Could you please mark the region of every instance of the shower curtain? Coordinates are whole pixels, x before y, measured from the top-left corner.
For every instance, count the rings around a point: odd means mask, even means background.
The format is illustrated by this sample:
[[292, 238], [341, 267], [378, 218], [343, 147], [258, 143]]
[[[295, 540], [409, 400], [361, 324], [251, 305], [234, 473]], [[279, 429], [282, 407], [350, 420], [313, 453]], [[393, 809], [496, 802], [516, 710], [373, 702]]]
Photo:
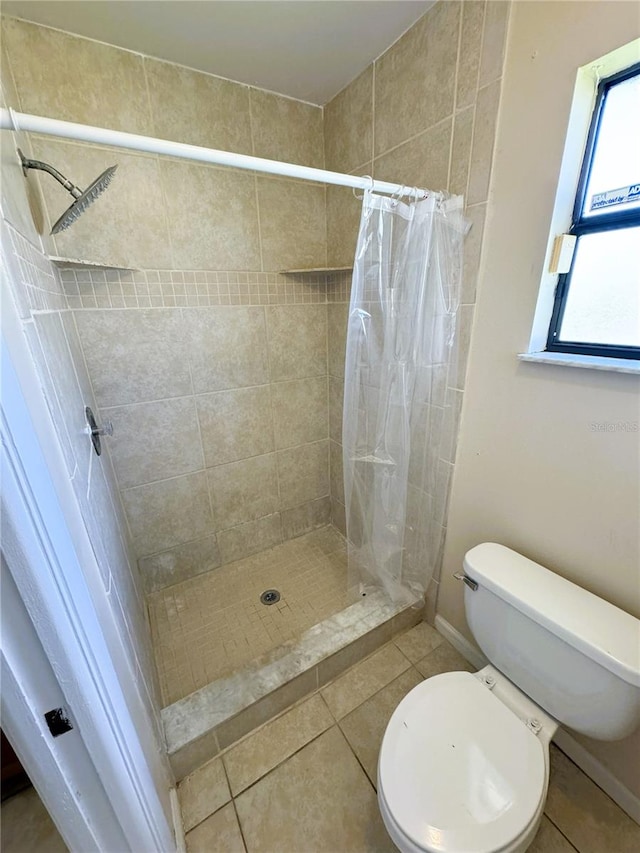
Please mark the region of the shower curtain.
[[446, 508], [457, 427], [456, 355], [463, 240], [468, 226], [462, 215], [462, 198], [437, 195], [409, 204], [368, 191], [364, 197], [354, 270], [347, 333], [343, 426], [343, 457], [350, 589], [361, 594], [381, 587], [396, 604], [420, 602], [439, 565], [444, 540]]

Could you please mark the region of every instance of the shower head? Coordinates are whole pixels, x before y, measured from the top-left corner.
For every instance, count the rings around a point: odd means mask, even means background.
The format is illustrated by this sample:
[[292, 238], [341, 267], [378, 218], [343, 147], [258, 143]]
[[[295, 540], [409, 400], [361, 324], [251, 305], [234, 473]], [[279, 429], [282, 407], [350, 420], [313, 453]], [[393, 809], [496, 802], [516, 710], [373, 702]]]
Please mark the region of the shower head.
[[82, 191], [51, 165], [38, 160], [32, 160], [25, 157], [19, 148], [18, 153], [21, 160], [23, 171], [26, 175], [28, 169], [42, 170], [50, 174], [74, 197], [74, 201], [53, 226], [50, 234], [55, 234], [68, 228], [108, 186], [116, 170], [116, 165], [109, 167], [96, 178], [86, 190]]

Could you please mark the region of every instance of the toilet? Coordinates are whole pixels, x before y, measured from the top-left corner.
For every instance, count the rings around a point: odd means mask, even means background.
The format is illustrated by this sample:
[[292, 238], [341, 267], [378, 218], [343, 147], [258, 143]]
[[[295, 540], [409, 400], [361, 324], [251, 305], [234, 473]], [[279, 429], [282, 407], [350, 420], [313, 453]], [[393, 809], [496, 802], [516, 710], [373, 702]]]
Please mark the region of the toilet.
[[465, 609], [469, 627], [490, 664], [476, 673], [450, 672], [427, 679], [412, 690], [395, 709], [385, 732], [378, 761], [378, 801], [383, 820], [394, 845], [403, 853], [523, 853], [532, 842], [542, 818], [549, 780], [549, 743], [560, 724], [599, 740], [617, 740], [630, 735], [640, 722], [640, 621], [542, 566], [499, 544], [483, 543], [466, 553], [463, 572]]

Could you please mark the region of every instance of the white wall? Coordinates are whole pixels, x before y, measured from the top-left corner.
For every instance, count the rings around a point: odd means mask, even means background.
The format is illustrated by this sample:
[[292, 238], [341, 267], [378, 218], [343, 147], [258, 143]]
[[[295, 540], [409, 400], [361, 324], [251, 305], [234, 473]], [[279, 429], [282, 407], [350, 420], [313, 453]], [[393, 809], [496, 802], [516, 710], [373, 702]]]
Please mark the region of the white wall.
[[[496, 541], [516, 549], [633, 614], [640, 617], [640, 443], [637, 431], [594, 432], [589, 425], [595, 422], [637, 423], [640, 418], [640, 382], [637, 376], [518, 362], [515, 354], [527, 350], [539, 286], [577, 69], [640, 35], [638, 4], [623, 2], [517, 2], [512, 10], [492, 182], [448, 527], [448, 535], [438, 610], [449, 622], [469, 636], [464, 617], [462, 585], [452, 579], [467, 549], [482, 541]], [[639, 733], [620, 744], [583, 743], [628, 788], [640, 796]]]

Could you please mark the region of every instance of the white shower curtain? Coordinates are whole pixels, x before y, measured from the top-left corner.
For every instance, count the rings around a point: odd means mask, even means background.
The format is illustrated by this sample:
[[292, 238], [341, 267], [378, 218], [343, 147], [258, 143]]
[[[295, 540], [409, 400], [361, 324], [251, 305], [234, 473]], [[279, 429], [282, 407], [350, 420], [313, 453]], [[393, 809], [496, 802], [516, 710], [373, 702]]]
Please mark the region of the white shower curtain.
[[456, 390], [457, 316], [460, 298], [463, 238], [468, 226], [462, 216], [462, 198], [437, 195], [409, 204], [365, 192], [354, 268], [347, 334], [343, 426], [343, 455], [350, 587], [361, 594], [381, 587], [396, 604], [420, 601], [441, 559], [454, 440], [457, 433]]

